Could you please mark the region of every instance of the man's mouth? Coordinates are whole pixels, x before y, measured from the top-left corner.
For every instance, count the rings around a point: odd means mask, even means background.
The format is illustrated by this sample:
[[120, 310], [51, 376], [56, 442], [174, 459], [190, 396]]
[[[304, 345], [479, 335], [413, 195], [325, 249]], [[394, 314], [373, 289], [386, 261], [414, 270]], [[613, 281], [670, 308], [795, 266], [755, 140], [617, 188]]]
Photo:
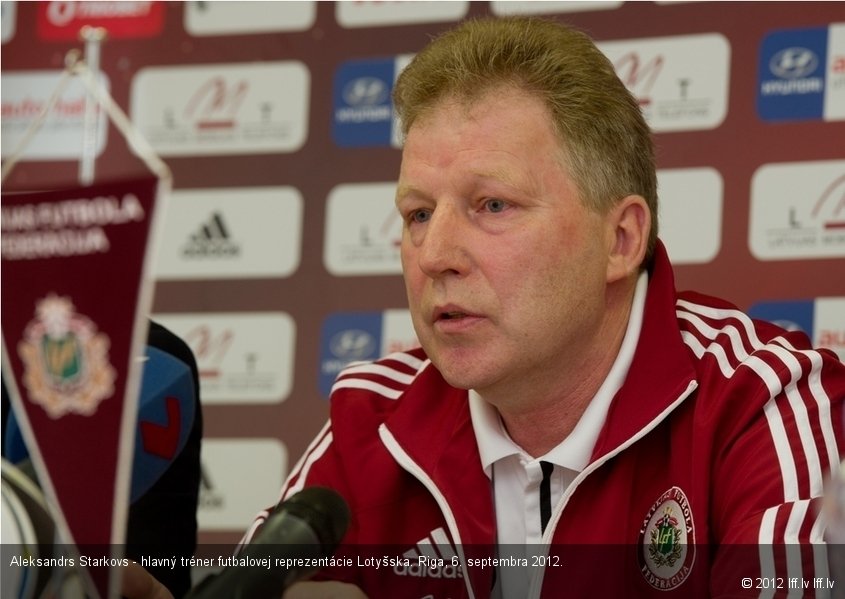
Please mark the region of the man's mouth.
[[471, 319], [478, 316], [478, 315], [468, 311], [463, 306], [453, 305], [443, 305], [443, 306], [436, 308], [433, 315], [433, 323], [450, 321], [452, 322], [467, 319]]
[[466, 317], [467, 315], [466, 313], [457, 311], [446, 312], [442, 313], [439, 317], [440, 320], [451, 320], [460, 319]]

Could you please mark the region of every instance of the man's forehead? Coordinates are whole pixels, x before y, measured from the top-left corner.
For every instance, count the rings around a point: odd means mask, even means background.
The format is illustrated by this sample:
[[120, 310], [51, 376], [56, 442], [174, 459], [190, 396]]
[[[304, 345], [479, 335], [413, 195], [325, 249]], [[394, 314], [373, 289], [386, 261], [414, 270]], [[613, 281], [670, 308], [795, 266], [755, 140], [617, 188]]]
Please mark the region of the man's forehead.
[[[468, 97], [450, 95], [427, 108], [411, 125], [402, 142], [400, 176], [409, 164], [416, 164], [422, 155], [425, 160], [435, 161], [443, 155], [440, 150], [451, 148], [470, 156], [476, 152], [492, 159], [476, 169], [479, 176], [500, 177], [507, 174], [515, 156], [521, 158], [528, 154], [532, 163], [549, 155], [537, 156], [538, 146], [546, 143], [544, 137], [551, 134], [555, 148], [554, 154], [562, 166], [567, 165], [567, 149], [544, 101], [536, 95], [514, 86], [498, 86], [481, 95]], [[465, 120], [469, 123], [468, 138], [450, 134], [463, 130]], [[507, 111], [501, 117], [495, 116], [496, 111]], [[498, 166], [495, 159], [500, 151], [502, 155]], [[493, 93], [497, 90], [502, 92], [494, 97]], [[477, 122], [481, 128], [472, 128]]]

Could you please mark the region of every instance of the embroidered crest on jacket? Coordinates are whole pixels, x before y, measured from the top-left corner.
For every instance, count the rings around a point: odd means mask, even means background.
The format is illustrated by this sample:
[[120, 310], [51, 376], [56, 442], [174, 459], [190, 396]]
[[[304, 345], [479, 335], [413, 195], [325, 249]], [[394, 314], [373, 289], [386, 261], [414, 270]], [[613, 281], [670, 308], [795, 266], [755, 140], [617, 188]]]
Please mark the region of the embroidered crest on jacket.
[[673, 487], [666, 491], [655, 501], [644, 519], [640, 532], [640, 549], [638, 553], [640, 571], [648, 583], [655, 588], [662, 590], [671, 590], [681, 585], [687, 578], [692, 570], [695, 554], [695, 544], [693, 518], [689, 502], [684, 492], [678, 487]]

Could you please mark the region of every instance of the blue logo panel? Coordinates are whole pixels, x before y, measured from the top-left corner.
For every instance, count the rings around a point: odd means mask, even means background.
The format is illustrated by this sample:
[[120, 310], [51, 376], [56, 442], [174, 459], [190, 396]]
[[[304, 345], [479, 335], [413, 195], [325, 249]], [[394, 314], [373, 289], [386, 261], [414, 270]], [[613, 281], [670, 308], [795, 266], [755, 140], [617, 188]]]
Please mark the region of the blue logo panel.
[[828, 37], [828, 29], [824, 27], [780, 31], [769, 34], [762, 42], [758, 67], [757, 107], [760, 118], [770, 121], [820, 119], [824, 118], [824, 106]]
[[324, 321], [321, 335], [319, 385], [320, 391], [325, 397], [329, 396], [333, 384], [339, 372], [352, 362], [374, 360], [380, 356], [383, 325], [383, 312], [340, 313], [331, 315]]
[[755, 318], [771, 322], [787, 330], [803, 330], [811, 339], [814, 333], [815, 300], [802, 300], [800, 301], [767, 301], [756, 304], [750, 308], [749, 315]]
[[380, 60], [344, 62], [335, 73], [333, 96], [333, 136], [336, 143], [343, 147], [390, 146], [393, 123], [393, 108], [391, 96], [396, 69], [394, 57]]

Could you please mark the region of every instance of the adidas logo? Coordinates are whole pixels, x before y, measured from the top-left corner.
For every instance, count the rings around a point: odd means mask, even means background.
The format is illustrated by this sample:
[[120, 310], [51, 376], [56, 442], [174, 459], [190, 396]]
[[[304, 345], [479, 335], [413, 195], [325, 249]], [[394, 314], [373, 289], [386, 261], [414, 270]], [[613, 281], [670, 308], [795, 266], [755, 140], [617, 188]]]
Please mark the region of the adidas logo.
[[463, 578], [462, 572], [457, 554], [443, 527], [434, 530], [426, 537], [417, 542], [416, 546], [411, 548], [402, 555], [407, 560], [401, 560], [393, 567], [395, 575], [425, 578], [441, 578], [452, 579]]
[[240, 253], [240, 246], [233, 242], [227, 227], [220, 212], [213, 212], [208, 222], [200, 226], [199, 231], [191, 236], [183, 251], [184, 257], [237, 257]]
[[223, 509], [225, 506], [225, 498], [219, 491], [212, 482], [204, 462], [201, 466], [201, 473], [199, 499], [199, 507], [206, 510], [213, 509]]

